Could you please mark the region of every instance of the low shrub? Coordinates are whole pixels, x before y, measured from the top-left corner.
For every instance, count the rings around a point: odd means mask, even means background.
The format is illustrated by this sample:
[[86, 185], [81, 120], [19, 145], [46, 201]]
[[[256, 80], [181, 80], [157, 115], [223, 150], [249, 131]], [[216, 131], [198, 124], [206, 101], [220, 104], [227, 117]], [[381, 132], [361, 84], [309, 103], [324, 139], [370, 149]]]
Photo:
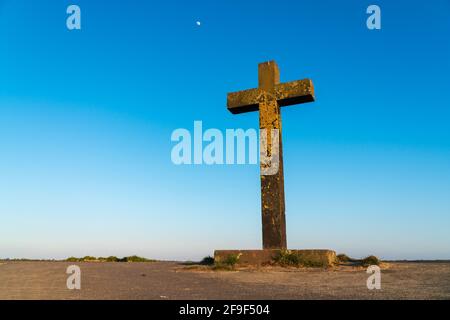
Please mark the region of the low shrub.
[[97, 258], [92, 256], [86, 256], [81, 259], [81, 260], [85, 262], [92, 261], [97, 261]]
[[110, 256], [106, 258], [105, 261], [108, 262], [118, 262], [119, 260], [120, 259], [115, 256]]
[[319, 261], [313, 261], [306, 259], [300, 254], [293, 252], [289, 250], [282, 250], [278, 256], [274, 259], [275, 263], [281, 266], [286, 267], [290, 266], [297, 267], [310, 267], [314, 268], [321, 267], [325, 267], [324, 263], [323, 263]]
[[86, 256], [82, 258], [71, 257], [65, 260], [68, 262], [121, 262], [153, 262], [157, 260], [152, 260], [134, 255], [132, 256], [121, 258], [119, 258], [115, 256], [110, 256], [106, 258], [102, 257], [97, 258], [92, 256]]
[[341, 263], [345, 263], [353, 261], [354, 259], [351, 258], [345, 254], [338, 254], [337, 257], [337, 261]]
[[152, 260], [145, 258], [134, 255], [132, 256], [131, 256], [123, 258], [125, 261], [126, 262], [153, 262], [156, 260]]
[[363, 266], [367, 267], [371, 265], [380, 265], [381, 262], [380, 259], [373, 255], [369, 255], [371, 256], [366, 257], [360, 261]]
[[206, 256], [208, 257], [204, 257], [201, 261], [200, 264], [203, 265], [214, 265], [215, 260], [214, 259], [214, 258], [210, 256]]
[[294, 266], [298, 267], [300, 264], [300, 259], [299, 255], [292, 252], [288, 250], [282, 250], [279, 255], [275, 258], [275, 262], [280, 265], [283, 266]]
[[224, 264], [233, 267], [238, 263], [240, 256], [240, 254], [229, 254], [224, 261]]
[[70, 257], [65, 260], [68, 262], [81, 262], [82, 260], [82, 259], [74, 257]]

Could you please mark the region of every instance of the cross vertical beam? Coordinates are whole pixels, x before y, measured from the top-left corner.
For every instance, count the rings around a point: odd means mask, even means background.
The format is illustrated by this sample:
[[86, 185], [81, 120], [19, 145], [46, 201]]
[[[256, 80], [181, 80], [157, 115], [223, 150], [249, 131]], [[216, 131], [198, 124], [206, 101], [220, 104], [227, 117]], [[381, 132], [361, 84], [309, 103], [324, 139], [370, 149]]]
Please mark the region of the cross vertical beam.
[[[259, 86], [256, 88], [227, 94], [227, 108], [233, 115], [246, 112], [259, 111], [259, 123], [260, 129], [264, 129], [267, 136], [266, 150], [260, 150], [273, 158], [278, 158], [278, 169], [274, 174], [268, 175], [263, 174], [263, 170], [268, 164], [261, 162], [261, 199], [263, 242], [263, 249], [287, 249], [285, 208], [284, 182], [281, 125], [281, 115], [280, 108], [286, 106], [314, 101], [314, 88], [311, 80], [307, 79], [284, 83], [280, 83], [280, 75], [278, 67], [275, 61], [271, 61], [259, 64], [258, 71]], [[274, 128], [277, 133], [279, 146], [274, 148], [271, 134]]]
[[[259, 119], [260, 129], [266, 129], [267, 137], [267, 150], [261, 150], [273, 156], [273, 152], [278, 152], [278, 168], [277, 173], [270, 175], [260, 175], [261, 181], [261, 197], [263, 249], [287, 249], [285, 209], [284, 183], [281, 130], [281, 114], [279, 105], [275, 97], [275, 91], [276, 85], [280, 83], [280, 75], [278, 65], [273, 61], [264, 63], [258, 65], [259, 88], [267, 93], [259, 105]], [[278, 138], [279, 144], [278, 148], [272, 148], [271, 132], [274, 128], [278, 131]], [[261, 171], [264, 165], [261, 162]]]

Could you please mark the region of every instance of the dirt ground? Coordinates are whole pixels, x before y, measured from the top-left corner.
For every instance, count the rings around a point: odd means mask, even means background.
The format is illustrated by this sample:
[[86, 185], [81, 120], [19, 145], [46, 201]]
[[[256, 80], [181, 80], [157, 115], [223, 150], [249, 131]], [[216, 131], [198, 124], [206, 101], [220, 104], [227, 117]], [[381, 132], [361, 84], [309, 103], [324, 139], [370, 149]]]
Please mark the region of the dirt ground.
[[[322, 269], [290, 269], [272, 268], [232, 271], [209, 271], [190, 268], [176, 262], [135, 263], [78, 263], [56, 262], [0, 262], [0, 299], [108, 299], [280, 299], [450, 299], [450, 262], [422, 263], [390, 263], [381, 270], [381, 290], [368, 290], [366, 284], [368, 276], [365, 269], [344, 266], [326, 270]], [[75, 264], [81, 268], [81, 290], [69, 290], [66, 285], [67, 277], [66, 270], [68, 266]]]

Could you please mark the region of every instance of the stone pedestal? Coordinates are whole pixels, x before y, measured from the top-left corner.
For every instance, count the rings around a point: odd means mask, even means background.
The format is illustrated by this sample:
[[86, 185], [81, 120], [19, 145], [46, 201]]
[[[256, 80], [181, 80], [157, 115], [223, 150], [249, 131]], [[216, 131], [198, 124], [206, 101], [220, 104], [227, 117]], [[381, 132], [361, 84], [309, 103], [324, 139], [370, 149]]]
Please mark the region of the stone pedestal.
[[[264, 249], [262, 250], [216, 250], [214, 253], [214, 258], [217, 263], [225, 263], [230, 256], [239, 256], [237, 263], [239, 265], [259, 265], [268, 264], [275, 261], [275, 260], [280, 254], [282, 250], [280, 249]], [[336, 261], [336, 253], [331, 250], [288, 250], [292, 253], [297, 254], [306, 265], [327, 267], [333, 265]]]

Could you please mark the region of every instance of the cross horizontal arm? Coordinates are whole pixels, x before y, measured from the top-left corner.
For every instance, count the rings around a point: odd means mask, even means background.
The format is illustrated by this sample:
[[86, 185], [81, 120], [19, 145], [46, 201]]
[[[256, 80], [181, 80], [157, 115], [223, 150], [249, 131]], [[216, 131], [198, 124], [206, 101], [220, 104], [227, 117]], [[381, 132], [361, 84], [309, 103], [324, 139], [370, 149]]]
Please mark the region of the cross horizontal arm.
[[263, 101], [264, 97], [264, 91], [260, 89], [256, 88], [257, 89], [252, 89], [240, 91], [228, 94], [227, 99], [227, 107], [230, 112], [234, 114], [244, 113], [246, 112], [257, 111], [259, 107], [259, 103]]
[[275, 87], [275, 95], [278, 102], [280, 106], [287, 106], [295, 104], [299, 104], [309, 102], [313, 102], [315, 99], [313, 82], [309, 79], [300, 80], [285, 83], [277, 84]]
[[227, 101], [227, 108], [231, 113], [236, 114], [257, 111], [259, 108], [259, 104], [262, 103], [268, 99], [272, 99], [277, 100], [279, 106], [285, 106], [309, 102], [313, 102], [315, 100], [313, 83], [310, 79], [305, 79], [275, 85], [274, 92], [267, 92], [259, 88], [240, 91], [228, 94]]

